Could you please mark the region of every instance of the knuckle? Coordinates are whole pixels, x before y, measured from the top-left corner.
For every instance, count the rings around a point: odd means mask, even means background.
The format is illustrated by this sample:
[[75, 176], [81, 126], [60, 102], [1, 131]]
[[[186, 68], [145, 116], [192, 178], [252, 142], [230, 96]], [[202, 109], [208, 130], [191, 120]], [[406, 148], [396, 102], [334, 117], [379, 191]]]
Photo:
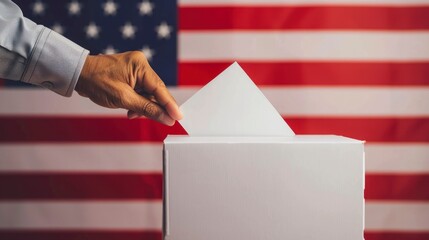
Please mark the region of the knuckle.
[[114, 93], [113, 102], [114, 104], [119, 107], [127, 106], [129, 101], [128, 100], [128, 95], [123, 91], [118, 90]]
[[146, 60], [146, 58], [143, 52], [139, 51], [131, 51], [130, 54], [130, 58], [134, 60], [135, 61], [141, 62], [145, 62]]
[[152, 89], [148, 92], [151, 94], [153, 94], [162, 89], [166, 88], [166, 86], [165, 84], [158, 76], [154, 71], [147, 71], [146, 75], [147, 77], [147, 81], [151, 81]]
[[158, 79], [157, 82], [157, 87], [164, 88], [166, 87], [165, 82], [164, 84], [164, 80], [163, 82], [160, 78], [156, 78]]
[[151, 118], [158, 119], [160, 117], [161, 113], [155, 104], [151, 102], [147, 102], [143, 107], [143, 114]]
[[129, 53], [129, 63], [132, 67], [134, 75], [135, 76], [143, 75], [143, 76], [147, 73], [149, 66], [149, 64], [143, 52], [139, 51], [132, 51], [130, 52]]

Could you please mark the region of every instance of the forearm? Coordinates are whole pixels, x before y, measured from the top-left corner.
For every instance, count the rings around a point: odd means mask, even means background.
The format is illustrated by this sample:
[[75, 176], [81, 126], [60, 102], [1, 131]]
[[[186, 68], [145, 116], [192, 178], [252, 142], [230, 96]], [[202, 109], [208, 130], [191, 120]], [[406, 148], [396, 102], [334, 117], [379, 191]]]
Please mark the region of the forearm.
[[89, 52], [76, 44], [51, 30], [43, 26], [39, 25], [24, 17], [18, 6], [9, 0], [0, 0], [0, 77], [7, 79], [21, 81], [45, 87], [64, 96], [71, 96], [78, 79], [86, 58]]

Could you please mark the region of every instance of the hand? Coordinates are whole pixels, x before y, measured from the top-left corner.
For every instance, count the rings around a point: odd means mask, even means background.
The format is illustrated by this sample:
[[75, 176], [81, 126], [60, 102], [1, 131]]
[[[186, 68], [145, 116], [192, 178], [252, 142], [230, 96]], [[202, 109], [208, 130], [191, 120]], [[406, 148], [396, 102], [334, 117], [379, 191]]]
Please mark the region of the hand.
[[123, 108], [128, 110], [128, 118], [132, 119], [137, 117], [144, 116], [170, 126], [174, 124], [176, 120], [180, 120], [182, 115], [174, 99], [168, 91], [164, 83], [153, 70], [142, 52], [135, 51], [118, 54], [106, 55], [88, 56], [85, 62], [75, 89], [81, 96], [88, 97], [95, 103], [104, 107], [111, 108]]

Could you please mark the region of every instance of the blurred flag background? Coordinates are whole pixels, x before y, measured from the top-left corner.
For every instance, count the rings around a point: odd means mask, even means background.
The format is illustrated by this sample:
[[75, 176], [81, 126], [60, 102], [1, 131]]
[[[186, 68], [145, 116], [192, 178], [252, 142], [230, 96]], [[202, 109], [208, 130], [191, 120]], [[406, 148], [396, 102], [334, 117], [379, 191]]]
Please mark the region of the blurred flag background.
[[[16, 0], [25, 16], [62, 34], [96, 54], [142, 50], [180, 104], [236, 59], [298, 134], [337, 134], [366, 140], [366, 240], [429, 240], [429, 0], [182, 0], [176, 1], [134, 0], [75, 0], [69, 1], [47, 0]], [[150, 240], [161, 239], [162, 211], [162, 141], [167, 134], [184, 134], [179, 125], [169, 128], [145, 119], [128, 121], [123, 110], [103, 109], [76, 94], [69, 100], [48, 91], [4, 80], [0, 87], [0, 239], [15, 240], [27, 239]]]

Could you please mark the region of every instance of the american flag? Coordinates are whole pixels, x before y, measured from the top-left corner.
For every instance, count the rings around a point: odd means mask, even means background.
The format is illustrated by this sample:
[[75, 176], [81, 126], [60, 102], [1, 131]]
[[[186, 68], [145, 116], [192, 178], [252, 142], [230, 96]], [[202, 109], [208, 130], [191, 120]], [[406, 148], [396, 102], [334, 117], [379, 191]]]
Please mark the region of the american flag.
[[[429, 0], [195, 0], [163, 1], [73, 0], [69, 1], [47, 0], [15, 0], [27, 17], [62, 34], [96, 54], [138, 50], [144, 51], [153, 67], [167, 84], [179, 103], [186, 99], [236, 59], [298, 134], [336, 134], [366, 140], [366, 224], [365, 239], [370, 240], [429, 240]], [[65, 239], [112, 240], [161, 239], [162, 213], [162, 140], [169, 134], [184, 134], [180, 125], [170, 128], [145, 119], [127, 120], [123, 110], [104, 109], [75, 94], [71, 99], [63, 98], [48, 91], [5, 80], [0, 90], [0, 239], [10, 240], [33, 239]]]

